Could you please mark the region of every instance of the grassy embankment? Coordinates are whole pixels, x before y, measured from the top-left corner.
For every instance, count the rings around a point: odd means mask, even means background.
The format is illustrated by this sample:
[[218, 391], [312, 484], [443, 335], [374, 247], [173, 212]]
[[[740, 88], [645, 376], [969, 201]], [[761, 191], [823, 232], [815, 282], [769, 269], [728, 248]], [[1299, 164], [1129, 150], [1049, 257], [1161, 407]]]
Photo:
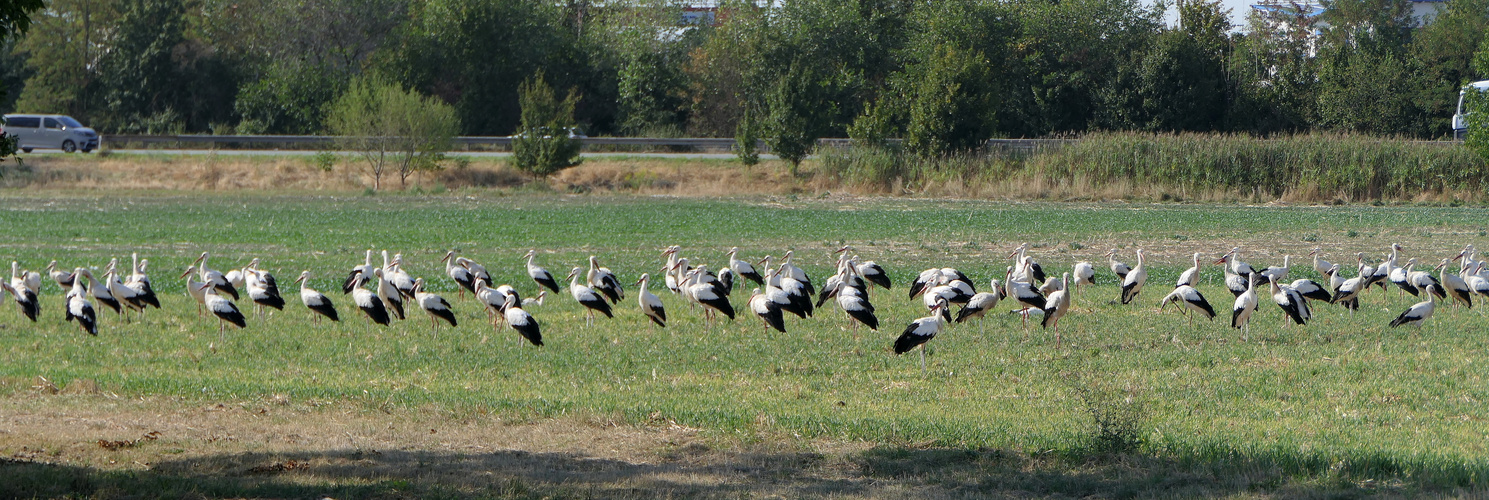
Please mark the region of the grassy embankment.
[[[1222, 319], [1193, 322], [1154, 307], [1194, 250], [1214, 254], [1241, 243], [1257, 265], [1278, 264], [1283, 253], [1293, 254], [1295, 275], [1312, 276], [1301, 256], [1318, 244], [1337, 262], [1360, 250], [1375, 256], [1391, 241], [1408, 241], [1411, 254], [1433, 260], [1484, 238], [1484, 209], [1415, 207], [1276, 208], [1154, 205], [988, 204], [962, 201], [753, 199], [705, 201], [553, 196], [269, 197], [243, 194], [57, 198], [14, 194], [2, 199], [10, 237], [0, 248], [30, 269], [57, 258], [63, 266], [99, 265], [137, 250], [147, 257], [166, 308], [132, 324], [106, 314], [99, 338], [86, 337], [61, 319], [56, 285], [44, 285], [44, 318], [33, 326], [6, 310], [0, 335], [0, 393], [67, 415], [70, 398], [51, 403], [31, 386], [98, 387], [98, 392], [189, 408], [222, 402], [248, 407], [281, 401], [465, 423], [538, 422], [570, 416], [635, 424], [674, 422], [726, 443], [865, 442], [869, 451], [833, 455], [864, 478], [946, 485], [985, 495], [1021, 491], [1061, 496], [1105, 494], [1236, 496], [1295, 494], [1461, 492], [1483, 487], [1489, 463], [1484, 445], [1482, 364], [1489, 321], [1476, 311], [1445, 307], [1422, 332], [1387, 328], [1385, 324], [1413, 300], [1376, 292], [1355, 316], [1325, 305], [1307, 328], [1282, 328], [1276, 308], [1265, 303], [1247, 342]], [[648, 328], [629, 295], [614, 318], [585, 329], [581, 310], [564, 295], [534, 309], [549, 345], [532, 349], [506, 330], [492, 330], [472, 301], [458, 299], [436, 260], [449, 247], [488, 265], [497, 280], [533, 294], [518, 257], [529, 247], [545, 250], [540, 262], [559, 275], [593, 254], [628, 282], [659, 267], [657, 248], [678, 243], [694, 261], [718, 265], [731, 245], [753, 258], [794, 248], [803, 266], [820, 282], [829, 271], [830, 251], [846, 241], [890, 270], [897, 288], [874, 293], [883, 331], [848, 330], [841, 314], [828, 308], [813, 319], [788, 321], [790, 334], [765, 333], [751, 317], [705, 330], [698, 313], [660, 290], [673, 319], [667, 330]], [[169, 434], [119, 453], [16, 433], [0, 434], [3, 455], [33, 458], [38, 444], [72, 471], [11, 465], [13, 494], [57, 494], [56, 479], [115, 488], [117, 494], [206, 491], [216, 495], [452, 494], [438, 478], [381, 471], [350, 475], [318, 454], [309, 469], [281, 479], [241, 479], [225, 464], [268, 463], [267, 455], [228, 453], [229, 445]], [[1008, 249], [1027, 239], [1046, 268], [1060, 272], [1111, 247], [1149, 250], [1152, 279], [1137, 305], [1111, 305], [1112, 279], [1076, 298], [1080, 309], [1065, 320], [1065, 344], [1007, 314], [954, 328], [932, 342], [926, 374], [911, 356], [894, 356], [888, 348], [901, 327], [924, 311], [902, 288], [922, 267], [954, 265], [983, 283], [1002, 274]], [[311, 325], [289, 282], [303, 268], [315, 272], [314, 286], [329, 293], [368, 246], [397, 251], [455, 305], [462, 325], [432, 337], [422, 311], [390, 328], [373, 328], [337, 293], [344, 323]], [[285, 288], [291, 307], [217, 343], [216, 320], [199, 318], [174, 276], [203, 249], [221, 270], [261, 256]], [[571, 492], [572, 485], [497, 471], [492, 482], [514, 496]], [[1224, 315], [1230, 302], [1212, 265], [1201, 289]], [[866, 493], [828, 480], [787, 494]], [[761, 493], [765, 490], [696, 490], [676, 485], [638, 492]], [[419, 463], [474, 459], [457, 451], [418, 459]], [[1115, 422], [1104, 433], [1093, 424], [1093, 412]], [[152, 473], [140, 472], [121, 457], [151, 464]], [[99, 438], [131, 438], [103, 427]]]
[[[1460, 145], [1391, 140], [1360, 136], [1308, 135], [1265, 140], [1244, 136], [1205, 134], [1157, 135], [1124, 133], [1088, 135], [1077, 143], [1030, 152], [989, 154], [926, 160], [870, 149], [826, 149], [803, 165], [801, 177], [790, 178], [783, 163], [771, 160], [750, 168], [728, 159], [667, 159], [621, 156], [593, 158], [542, 185], [509, 167], [503, 159], [486, 157], [452, 161], [444, 171], [415, 174], [412, 187], [419, 190], [608, 192], [694, 196], [718, 196], [841, 193], [907, 196], [1068, 201], [1087, 201], [1324, 202], [1331, 203], [1406, 202], [1452, 204], [1489, 202], [1485, 182], [1489, 163]], [[52, 189], [278, 190], [359, 191], [372, 184], [361, 163], [347, 156], [325, 171], [311, 157], [173, 156], [74, 156], [54, 154], [31, 157], [25, 168], [6, 167], [0, 186]], [[386, 177], [382, 185], [397, 189], [397, 177]]]

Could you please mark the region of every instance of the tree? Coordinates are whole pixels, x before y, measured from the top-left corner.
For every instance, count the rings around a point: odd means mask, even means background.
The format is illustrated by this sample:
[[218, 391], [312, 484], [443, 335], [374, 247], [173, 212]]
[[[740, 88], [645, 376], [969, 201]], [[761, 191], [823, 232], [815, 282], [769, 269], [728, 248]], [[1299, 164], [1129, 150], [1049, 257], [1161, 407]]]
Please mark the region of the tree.
[[1418, 119], [1425, 122], [1417, 126], [1424, 130], [1427, 137], [1442, 137], [1451, 133], [1449, 116], [1455, 112], [1458, 91], [1464, 83], [1481, 79], [1489, 73], [1473, 70], [1472, 63], [1475, 50], [1482, 46], [1489, 29], [1489, 0], [1450, 0], [1431, 23], [1416, 30], [1411, 43], [1411, 59], [1419, 63], [1421, 87], [1416, 91], [1415, 102], [1423, 110]]
[[736, 154], [743, 164], [747, 166], [752, 166], [759, 163], [758, 143], [759, 139], [759, 125], [754, 117], [754, 113], [748, 107], [743, 112], [736, 129], [735, 140], [735, 146]]
[[437, 169], [460, 125], [452, 107], [432, 97], [425, 96], [380, 78], [370, 77], [353, 81], [344, 94], [332, 103], [326, 119], [328, 130], [339, 138], [342, 147], [356, 152], [365, 162], [374, 179], [374, 191], [380, 190], [380, 179], [388, 166], [395, 167], [400, 180], [400, 188], [406, 188], [407, 178], [417, 171]]
[[559, 100], [540, 72], [520, 85], [518, 91], [521, 104], [521, 131], [512, 138], [512, 162], [517, 169], [544, 178], [560, 170], [579, 165], [582, 161], [579, 155], [582, 144], [569, 133], [574, 125], [574, 111], [579, 99], [577, 92], [571, 89], [566, 99]]
[[57, 0], [38, 15], [29, 33], [18, 40], [15, 50], [23, 55], [31, 72], [17, 97], [16, 108], [24, 111], [66, 113], [89, 124], [101, 110], [101, 102], [96, 93], [99, 61], [103, 54], [103, 42], [109, 39], [113, 30], [113, 20], [118, 19], [117, 0]]
[[98, 81], [104, 108], [109, 112], [96, 120], [106, 129], [120, 131], [141, 131], [142, 124], [163, 119], [173, 121], [179, 108], [176, 101], [183, 80], [172, 55], [185, 40], [184, 31], [186, 27], [185, 4], [174, 0], [123, 0], [120, 4], [120, 17], [108, 50], [100, 57]]
[[1005, 23], [1007, 12], [1003, 6], [962, 0], [954, 0], [927, 7], [917, 12], [916, 19], [924, 30], [908, 43], [904, 70], [893, 76], [890, 84], [902, 107], [899, 112], [905, 119], [905, 150], [923, 157], [938, 157], [975, 148], [997, 132], [998, 118], [1004, 92], [1001, 82], [1009, 78], [1003, 70], [1006, 53], [1007, 32], [1012, 31]]
[[789, 70], [780, 78], [767, 96], [769, 111], [766, 125], [770, 137], [766, 140], [775, 155], [791, 163], [790, 172], [793, 176], [798, 174], [799, 165], [814, 148], [824, 121], [822, 90], [807, 63], [793, 63]]
[[[45, 6], [41, 0], [18, 0], [0, 4], [0, 42], [9, 42], [18, 36], [27, 32], [31, 25], [31, 14]], [[15, 138], [0, 133], [0, 160], [14, 157], [17, 151], [17, 142]], [[0, 87], [0, 98], [3, 98], [6, 90]]]

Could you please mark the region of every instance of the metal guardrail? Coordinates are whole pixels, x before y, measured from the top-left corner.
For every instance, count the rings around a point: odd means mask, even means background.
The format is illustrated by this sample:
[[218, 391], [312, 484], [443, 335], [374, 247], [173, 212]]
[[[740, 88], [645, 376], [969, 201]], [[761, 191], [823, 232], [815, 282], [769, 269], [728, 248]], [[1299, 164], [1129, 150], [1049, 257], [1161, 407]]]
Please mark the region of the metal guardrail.
[[[340, 138], [333, 136], [271, 135], [104, 135], [103, 142], [110, 147], [119, 148], [132, 144], [145, 145], [173, 144], [178, 145], [198, 144], [229, 148], [245, 148], [269, 146], [280, 147], [307, 147], [333, 144]], [[733, 138], [654, 138], [632, 137], [589, 137], [579, 139], [586, 148], [634, 147], [651, 148], [687, 148], [695, 150], [730, 150], [736, 145]], [[994, 139], [988, 141], [987, 147], [994, 150], [1024, 152], [1033, 151], [1045, 146], [1062, 146], [1077, 141], [1073, 139]], [[477, 147], [510, 148], [513, 138], [506, 136], [462, 136], [452, 139], [456, 149], [469, 149]], [[852, 140], [843, 138], [826, 138], [818, 140], [822, 146], [845, 147], [851, 145]], [[768, 146], [761, 140], [759, 150], [768, 151]], [[893, 144], [899, 139], [890, 139]]]

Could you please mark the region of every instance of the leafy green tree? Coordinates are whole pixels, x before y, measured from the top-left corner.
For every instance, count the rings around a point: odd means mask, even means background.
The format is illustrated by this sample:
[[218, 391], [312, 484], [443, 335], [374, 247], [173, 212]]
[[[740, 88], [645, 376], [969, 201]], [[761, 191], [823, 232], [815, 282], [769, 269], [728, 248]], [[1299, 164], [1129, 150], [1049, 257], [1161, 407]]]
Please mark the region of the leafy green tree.
[[924, 29], [908, 45], [904, 70], [892, 78], [891, 87], [896, 95], [902, 96], [906, 151], [925, 157], [936, 157], [974, 149], [997, 133], [999, 112], [1003, 105], [1007, 34], [1013, 30], [1006, 23], [1007, 9], [1002, 5], [957, 0], [940, 3], [917, 12], [916, 20]]
[[759, 163], [758, 143], [760, 126], [750, 109], [746, 107], [738, 123], [735, 136], [735, 148], [736, 154], [743, 164], [747, 166], [752, 166]]
[[1464, 97], [1465, 115], [1465, 124], [1467, 128], [1467, 134], [1465, 138], [1465, 145], [1476, 152], [1485, 159], [1489, 159], [1489, 92], [1480, 91], [1476, 89], [1469, 89]]
[[774, 85], [767, 96], [769, 111], [766, 126], [769, 135], [767, 142], [775, 156], [790, 162], [790, 174], [796, 177], [801, 162], [813, 151], [827, 117], [822, 112], [823, 104], [822, 87], [808, 64], [803, 62], [794, 64]]
[[1301, 12], [1265, 16], [1254, 11], [1249, 13], [1247, 35], [1239, 39], [1229, 67], [1232, 100], [1227, 115], [1230, 129], [1261, 133], [1304, 130], [1315, 120], [1318, 88], [1318, 65], [1309, 36], [1315, 30], [1318, 20]]
[[24, 57], [30, 74], [17, 96], [16, 109], [31, 112], [50, 112], [67, 114], [91, 124], [102, 108], [97, 91], [99, 61], [104, 52], [102, 44], [109, 39], [114, 28], [114, 20], [118, 18], [117, 0], [54, 0], [49, 7], [38, 14], [30, 32], [18, 41], [14, 49]]
[[558, 99], [552, 87], [546, 82], [541, 72], [519, 86], [521, 106], [521, 130], [512, 139], [512, 162], [517, 169], [544, 178], [561, 170], [579, 165], [583, 160], [580, 156], [581, 142], [569, 136], [569, 132], [574, 125], [574, 111], [580, 99], [576, 91], [571, 90], [565, 99]]
[[1179, 28], [1162, 30], [1144, 50], [1119, 67], [1113, 84], [1098, 92], [1101, 109], [1095, 114], [1100, 127], [1111, 129], [1140, 129], [1152, 131], [1213, 130], [1222, 126], [1227, 97], [1222, 61], [1228, 51], [1229, 12], [1218, 1], [1188, 0], [1179, 3]]
[[329, 132], [340, 138], [341, 146], [361, 156], [374, 180], [373, 190], [381, 190], [381, 178], [388, 167], [393, 167], [400, 180], [400, 188], [406, 188], [407, 178], [419, 171], [437, 169], [460, 125], [452, 107], [435, 98], [426, 96], [376, 77], [354, 80], [346, 92], [331, 104], [326, 120]]
[[[31, 14], [45, 6], [41, 0], [17, 0], [0, 5], [0, 41], [8, 45], [18, 36], [25, 34], [31, 28]], [[15, 138], [0, 134], [0, 161], [15, 156], [18, 144]], [[6, 89], [0, 87], [0, 100], [4, 100]]]
[[520, 86], [526, 77], [542, 70], [552, 84], [560, 88], [578, 88], [581, 94], [592, 97], [575, 108], [576, 117], [601, 129], [613, 121], [616, 96], [614, 73], [605, 71], [602, 47], [576, 29], [575, 17], [567, 17], [563, 6], [529, 0], [493, 0], [474, 2], [459, 0], [430, 0], [416, 4], [404, 33], [385, 56], [378, 57], [377, 69], [455, 105], [467, 135], [508, 135], [521, 125]]
[[289, 64], [272, 64], [261, 78], [239, 88], [233, 107], [241, 118], [239, 133], [248, 134], [272, 133], [301, 134], [312, 133], [321, 129], [326, 105], [334, 99], [346, 84], [337, 77], [335, 73], [324, 71], [311, 71]]
[[119, 7], [120, 15], [108, 50], [100, 57], [98, 82], [106, 114], [98, 122], [107, 129], [121, 131], [138, 131], [141, 124], [156, 119], [175, 116], [178, 105], [179, 85], [184, 80], [172, 55], [185, 40], [186, 19], [184, 3], [172, 0], [122, 0]]
[[1418, 120], [1424, 122], [1414, 127], [1425, 131], [1426, 137], [1442, 137], [1451, 133], [1449, 117], [1456, 111], [1458, 91], [1464, 83], [1481, 79], [1489, 73], [1474, 70], [1472, 66], [1475, 50], [1482, 46], [1489, 30], [1489, 0], [1449, 0], [1432, 22], [1416, 30], [1411, 43], [1411, 59], [1417, 62], [1421, 76], [1414, 100], [1422, 110]]

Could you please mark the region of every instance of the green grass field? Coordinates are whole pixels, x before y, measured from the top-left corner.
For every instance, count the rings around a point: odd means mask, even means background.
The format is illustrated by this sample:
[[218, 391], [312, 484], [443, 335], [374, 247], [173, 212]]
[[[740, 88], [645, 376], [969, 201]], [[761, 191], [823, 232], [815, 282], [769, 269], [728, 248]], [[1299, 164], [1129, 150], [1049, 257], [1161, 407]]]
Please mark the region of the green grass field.
[[[875, 444], [870, 465], [918, 475], [931, 463], [994, 453], [1045, 461], [1029, 477], [976, 480], [992, 469], [955, 468], [982, 495], [1017, 490], [1033, 496], [1235, 496], [1468, 494], [1489, 482], [1482, 367], [1489, 353], [1488, 322], [1480, 311], [1445, 306], [1421, 331], [1387, 328], [1388, 321], [1416, 299], [1372, 291], [1352, 318], [1337, 306], [1317, 305], [1314, 323], [1282, 329], [1279, 310], [1264, 299], [1248, 342], [1227, 326], [1232, 298], [1220, 285], [1220, 267], [1206, 266], [1201, 289], [1222, 317], [1192, 323], [1156, 306], [1195, 250], [1213, 258], [1239, 244], [1257, 267], [1280, 264], [1283, 252], [1293, 255], [1293, 277], [1315, 277], [1304, 256], [1321, 245], [1330, 261], [1352, 263], [1356, 250], [1378, 259], [1392, 240], [1431, 263], [1485, 237], [1489, 211], [1481, 208], [1039, 204], [889, 199], [695, 199], [565, 196], [332, 196], [172, 194], [117, 196], [10, 193], [0, 200], [6, 231], [0, 254], [36, 270], [54, 258], [63, 266], [100, 266], [135, 251], [147, 258], [165, 307], [130, 325], [104, 314], [99, 338], [87, 337], [62, 319], [60, 290], [44, 279], [42, 319], [33, 326], [7, 305], [0, 318], [0, 377], [12, 380], [90, 381], [125, 398], [163, 396], [190, 402], [259, 400], [281, 395], [296, 401], [332, 401], [460, 416], [493, 413], [517, 420], [601, 414], [638, 424], [667, 420], [747, 443], [790, 436]], [[791, 249], [819, 285], [831, 271], [832, 251], [845, 242], [891, 271], [894, 291], [873, 290], [882, 331], [850, 330], [841, 311], [826, 309], [810, 320], [787, 319], [788, 334], [766, 333], [751, 316], [705, 330], [700, 314], [657, 286], [672, 319], [666, 330], [649, 328], [629, 293], [614, 318], [585, 329], [582, 310], [564, 293], [530, 310], [542, 324], [545, 348], [521, 344], [510, 330], [493, 330], [472, 299], [459, 300], [438, 259], [449, 248], [488, 266], [496, 280], [533, 295], [520, 255], [539, 248], [541, 264], [560, 276], [593, 254], [630, 284], [643, 272], [657, 273], [662, 246], [681, 244], [684, 257], [716, 267], [732, 245], [750, 259]], [[1078, 309], [1064, 320], [1065, 343], [1006, 314], [954, 327], [931, 342], [924, 374], [913, 355], [895, 356], [889, 348], [905, 324], [925, 313], [919, 300], [905, 297], [906, 286], [922, 268], [956, 266], [984, 287], [1008, 265], [1007, 252], [1026, 240], [1044, 267], [1059, 273], [1080, 259], [1096, 262], [1102, 286], [1076, 297]], [[410, 271], [455, 305], [461, 325], [432, 336], [422, 310], [388, 328], [372, 327], [335, 288], [368, 247], [404, 253]], [[258, 256], [279, 279], [289, 307], [217, 343], [217, 321], [199, 317], [175, 276], [202, 251], [212, 251], [211, 266], [222, 271]], [[1110, 305], [1117, 291], [1100, 253], [1116, 246], [1130, 265], [1139, 245], [1152, 257], [1149, 286], [1133, 306]], [[343, 323], [312, 325], [291, 281], [302, 268], [314, 272], [313, 285], [336, 300]], [[1137, 443], [1126, 451], [1098, 438], [1091, 410], [1139, 417], [1118, 429]], [[1137, 474], [1085, 477], [1092, 464], [1115, 461], [1149, 472]], [[12, 383], [0, 390], [23, 398], [26, 384]], [[733, 295], [742, 311], [748, 289]]]

